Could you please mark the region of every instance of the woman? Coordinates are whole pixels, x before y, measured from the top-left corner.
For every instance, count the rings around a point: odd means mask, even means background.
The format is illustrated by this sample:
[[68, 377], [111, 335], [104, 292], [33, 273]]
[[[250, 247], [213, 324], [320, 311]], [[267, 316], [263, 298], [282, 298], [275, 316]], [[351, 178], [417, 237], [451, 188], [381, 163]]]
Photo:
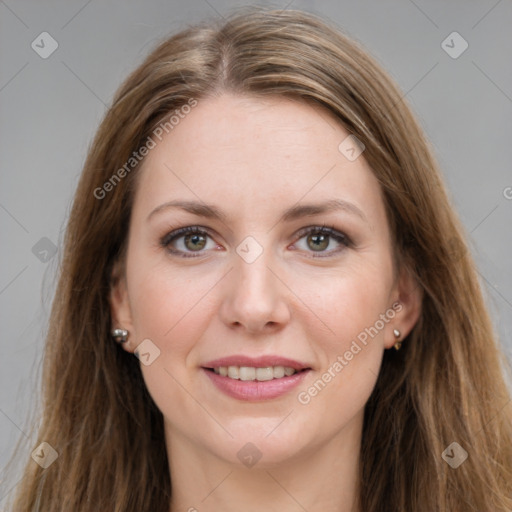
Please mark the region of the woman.
[[44, 413], [34, 456], [20, 481], [13, 510], [147, 511], [316, 510], [349, 511], [503, 511], [512, 509], [512, 413], [501, 353], [479, 289], [476, 271], [428, 144], [396, 85], [361, 48], [318, 18], [302, 12], [253, 9], [231, 17], [220, 28], [209, 22], [185, 30], [159, 45], [119, 89], [91, 147], [77, 191], [66, 234], [64, 259], [51, 317], [44, 364]]

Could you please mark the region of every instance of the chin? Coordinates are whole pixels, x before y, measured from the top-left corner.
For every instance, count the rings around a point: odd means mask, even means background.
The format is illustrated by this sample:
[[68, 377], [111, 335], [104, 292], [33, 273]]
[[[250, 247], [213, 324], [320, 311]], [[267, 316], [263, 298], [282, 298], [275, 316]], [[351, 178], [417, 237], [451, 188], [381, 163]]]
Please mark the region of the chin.
[[[295, 421], [285, 426], [286, 418], [283, 422], [283, 418], [247, 418], [238, 420], [235, 426], [226, 425], [227, 429], [234, 437], [222, 436], [212, 449], [215, 454], [229, 463], [249, 467], [255, 467], [259, 469], [268, 469], [292, 460], [308, 451], [308, 446], [313, 449], [304, 434], [304, 429]], [[211, 444], [211, 438], [207, 440]], [[292, 412], [289, 419], [293, 416]]]

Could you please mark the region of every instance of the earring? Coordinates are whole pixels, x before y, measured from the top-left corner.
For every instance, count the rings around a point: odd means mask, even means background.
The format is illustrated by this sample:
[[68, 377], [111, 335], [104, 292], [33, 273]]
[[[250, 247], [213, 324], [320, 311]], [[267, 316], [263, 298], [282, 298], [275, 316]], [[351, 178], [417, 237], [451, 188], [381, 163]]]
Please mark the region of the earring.
[[126, 342], [128, 337], [128, 331], [124, 329], [114, 329], [111, 331], [111, 335], [115, 342], [122, 344]]
[[396, 339], [396, 341], [394, 345], [395, 350], [399, 350], [401, 348], [402, 342], [400, 339], [401, 334], [399, 330], [394, 328], [393, 333]]

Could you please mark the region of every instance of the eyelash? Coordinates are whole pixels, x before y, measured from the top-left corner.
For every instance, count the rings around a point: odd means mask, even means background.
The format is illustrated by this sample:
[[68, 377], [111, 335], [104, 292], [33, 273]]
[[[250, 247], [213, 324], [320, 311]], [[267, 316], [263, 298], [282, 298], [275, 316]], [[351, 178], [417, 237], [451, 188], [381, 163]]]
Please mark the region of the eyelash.
[[[170, 253], [179, 257], [192, 258], [201, 256], [204, 251], [197, 251], [197, 255], [191, 255], [193, 251], [185, 253], [179, 250], [172, 249], [169, 247], [172, 242], [188, 234], [197, 234], [212, 237], [207, 229], [199, 226], [189, 226], [177, 229], [167, 234], [160, 239], [160, 245]], [[349, 247], [353, 245], [351, 239], [345, 234], [335, 229], [334, 226], [327, 226], [310, 226], [302, 229], [296, 234], [299, 240], [310, 234], [327, 235], [345, 247]], [[334, 253], [339, 253], [342, 249], [332, 250], [327, 252], [328, 256], [312, 256], [315, 258], [323, 258], [331, 256]]]

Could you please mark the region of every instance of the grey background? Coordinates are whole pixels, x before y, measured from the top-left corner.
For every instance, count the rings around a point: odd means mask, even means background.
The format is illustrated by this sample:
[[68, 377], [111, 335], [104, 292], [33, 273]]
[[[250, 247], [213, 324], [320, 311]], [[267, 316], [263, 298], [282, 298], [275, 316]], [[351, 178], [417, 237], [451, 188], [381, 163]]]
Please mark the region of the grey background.
[[[30, 1], [0, 0], [0, 231], [2, 235], [0, 277], [0, 311], [2, 327], [0, 369], [0, 467], [4, 467], [19, 437], [26, 443], [26, 456], [36, 447], [29, 433], [31, 415], [37, 410], [43, 339], [53, 293], [63, 233], [73, 194], [89, 143], [118, 85], [161, 38], [205, 17], [225, 16], [233, 8], [247, 3], [216, 0], [162, 1]], [[456, 208], [470, 236], [470, 247], [477, 261], [488, 304], [509, 358], [512, 353], [512, 275], [510, 257], [512, 246], [512, 122], [512, 3], [508, 0], [443, 0], [303, 1], [272, 2], [274, 7], [310, 10], [334, 21], [344, 32], [361, 42], [396, 80], [412, 106], [433, 145], [448, 184]], [[30, 46], [43, 31], [49, 32], [60, 46], [49, 58], [43, 60]], [[455, 30], [468, 42], [469, 48], [454, 60], [440, 45]], [[0, 507], [7, 492], [0, 489]], [[52, 257], [52, 243], [58, 250]]]

